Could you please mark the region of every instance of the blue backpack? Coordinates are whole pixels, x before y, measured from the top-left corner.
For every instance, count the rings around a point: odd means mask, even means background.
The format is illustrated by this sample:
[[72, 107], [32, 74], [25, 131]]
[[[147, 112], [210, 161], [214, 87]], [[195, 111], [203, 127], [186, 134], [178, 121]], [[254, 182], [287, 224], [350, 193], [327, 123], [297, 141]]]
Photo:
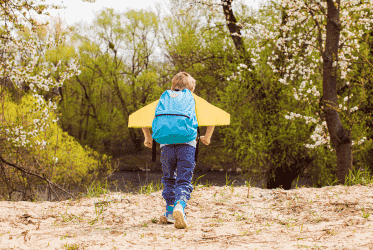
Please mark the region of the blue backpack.
[[199, 132], [198, 123], [195, 110], [195, 101], [190, 89], [185, 89], [181, 91], [177, 91], [167, 90], [162, 94], [155, 111], [155, 117], [152, 123], [153, 153], [152, 161], [156, 161], [156, 142], [163, 144], [170, 144], [185, 143], [193, 140], [197, 138], [197, 144], [195, 157], [195, 161], [197, 161], [198, 149], [198, 139]]

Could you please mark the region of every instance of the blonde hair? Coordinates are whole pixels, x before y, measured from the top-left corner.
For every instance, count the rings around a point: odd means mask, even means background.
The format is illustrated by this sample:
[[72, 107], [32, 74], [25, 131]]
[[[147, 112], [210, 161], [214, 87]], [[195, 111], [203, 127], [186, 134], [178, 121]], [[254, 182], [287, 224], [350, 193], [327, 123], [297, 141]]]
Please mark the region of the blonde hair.
[[192, 92], [194, 92], [196, 81], [191, 75], [186, 72], [182, 71], [175, 75], [172, 80], [172, 85], [171, 90], [179, 89], [182, 90], [187, 88]]

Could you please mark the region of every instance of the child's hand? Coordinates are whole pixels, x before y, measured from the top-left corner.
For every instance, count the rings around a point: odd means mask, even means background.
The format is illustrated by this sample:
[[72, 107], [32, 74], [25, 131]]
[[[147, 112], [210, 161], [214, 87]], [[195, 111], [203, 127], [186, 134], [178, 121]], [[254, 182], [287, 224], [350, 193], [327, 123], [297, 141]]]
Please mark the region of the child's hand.
[[148, 138], [145, 138], [144, 145], [149, 148], [152, 148], [153, 142], [153, 140]]
[[210, 138], [208, 138], [204, 136], [200, 136], [201, 141], [206, 145], [209, 145], [210, 143]]

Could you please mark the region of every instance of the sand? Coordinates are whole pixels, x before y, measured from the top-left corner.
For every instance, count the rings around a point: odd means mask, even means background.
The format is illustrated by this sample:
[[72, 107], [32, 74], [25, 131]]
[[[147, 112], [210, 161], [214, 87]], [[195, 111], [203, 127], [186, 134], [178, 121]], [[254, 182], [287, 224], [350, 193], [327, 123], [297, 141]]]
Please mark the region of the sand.
[[269, 190], [251, 187], [198, 187], [193, 191], [186, 210], [188, 221], [188, 229], [176, 229], [173, 224], [160, 224], [159, 218], [165, 211], [165, 203], [162, 197], [161, 191], [147, 195], [143, 194], [136, 195], [118, 192], [90, 198], [83, 198], [73, 201], [68, 200], [59, 202], [0, 202], [0, 249], [208, 249], [360, 249], [373, 249], [373, 217], [368, 215], [372, 213], [373, 203], [372, 185], [366, 186], [359, 185], [347, 187], [339, 186], [319, 188], [299, 188], [285, 191], [281, 189]]

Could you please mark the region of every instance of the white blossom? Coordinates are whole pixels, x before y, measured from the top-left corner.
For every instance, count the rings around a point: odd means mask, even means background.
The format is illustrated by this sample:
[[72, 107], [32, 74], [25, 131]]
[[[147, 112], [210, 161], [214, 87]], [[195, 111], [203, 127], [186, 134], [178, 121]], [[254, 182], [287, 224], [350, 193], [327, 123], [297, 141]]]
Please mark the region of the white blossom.
[[[314, 106], [318, 106], [318, 99], [321, 93], [317, 90], [323, 85], [317, 75], [321, 76], [321, 72], [318, 72], [318, 66], [323, 62], [322, 55], [325, 48], [326, 32], [326, 17], [323, 10], [327, 9], [327, 2], [319, 0], [309, 1], [306, 5], [304, 0], [276, 0], [287, 11], [288, 17], [286, 24], [282, 23], [280, 17], [276, 16], [270, 25], [259, 20], [253, 24], [245, 24], [246, 29], [250, 29], [255, 30], [256, 34], [251, 32], [248, 38], [254, 40], [255, 46], [249, 49], [253, 56], [251, 60], [256, 67], [260, 70], [264, 67], [269, 67], [274, 72], [278, 72], [273, 64], [277, 58], [273, 51], [264, 64], [258, 64], [261, 54], [265, 48], [261, 44], [265, 41], [273, 41], [273, 47], [283, 52], [285, 56], [285, 62], [283, 66], [279, 71], [283, 73], [283, 77], [278, 80], [282, 84], [287, 85], [298, 79], [300, 84], [298, 90], [293, 90], [295, 99], [301, 102], [306, 102]], [[340, 20], [342, 29], [340, 35], [340, 42], [341, 48], [338, 53], [338, 58], [333, 63], [333, 67], [337, 67], [340, 74], [338, 78], [345, 79], [349, 79], [350, 69], [353, 62], [359, 59], [360, 49], [359, 39], [364, 35], [364, 31], [356, 27], [364, 26], [366, 30], [371, 30], [373, 26], [373, 19], [369, 10], [373, 10], [373, 1], [347, 0], [340, 0], [340, 7], [341, 11]], [[318, 124], [312, 137], [310, 138], [317, 140], [314, 145], [306, 144], [307, 147], [314, 148], [323, 144], [327, 144], [330, 149], [330, 137], [323, 131], [327, 131], [326, 126], [326, 122], [319, 119], [306, 119], [306, 122], [313, 122]], [[345, 112], [353, 112], [359, 109], [356, 105], [352, 110], [349, 105], [354, 106], [356, 102], [351, 95], [340, 99], [338, 107]], [[306, 30], [305, 28], [297, 33], [293, 31], [295, 27], [307, 27], [303, 25], [308, 23], [308, 27], [312, 27], [312, 30]], [[291, 112], [290, 116], [286, 115], [286, 119], [300, 118]], [[321, 44], [318, 44], [318, 38], [319, 30], [321, 33]], [[310, 86], [304, 93], [303, 91], [306, 85]], [[308, 45], [306, 50], [302, 50], [303, 45]], [[310, 7], [313, 11], [313, 17], [310, 13]], [[321, 29], [317, 29], [316, 21]], [[318, 47], [322, 47], [322, 51], [317, 50]], [[345, 84], [350, 85], [349, 80]], [[269, 43], [268, 48], [272, 45]], [[348, 105], [344, 104], [348, 101]]]
[[[64, 82], [79, 72], [79, 67], [76, 61], [72, 61], [65, 71], [62, 74], [59, 82], [48, 76], [50, 72], [62, 66], [60, 61], [57, 67], [46, 64], [38, 67], [41, 68], [40, 73], [34, 74], [39, 58], [37, 45], [35, 36], [31, 35], [31, 39], [27, 40], [21, 38], [5, 39], [0, 39], [0, 49], [2, 52], [2, 60], [0, 63], [0, 77], [4, 78], [11, 75], [10, 79], [18, 86], [23, 82], [27, 83], [35, 100], [33, 107], [25, 117], [35, 117], [30, 122], [33, 126], [24, 127], [22, 126], [14, 126], [10, 129], [4, 129], [7, 135], [7, 140], [12, 142], [15, 146], [32, 147], [31, 140], [36, 137], [48, 126], [50, 114], [55, 111], [57, 106], [53, 101], [45, 102], [42, 96], [38, 94], [38, 90], [43, 90], [47, 91], [53, 88], [63, 86]], [[21, 58], [26, 57], [30, 59], [26, 66], [20, 63], [15, 54]], [[45, 141], [33, 143], [44, 148], [48, 142]], [[50, 48], [55, 48], [58, 44], [55, 42], [49, 42]], [[36, 113], [39, 117], [35, 118]]]

